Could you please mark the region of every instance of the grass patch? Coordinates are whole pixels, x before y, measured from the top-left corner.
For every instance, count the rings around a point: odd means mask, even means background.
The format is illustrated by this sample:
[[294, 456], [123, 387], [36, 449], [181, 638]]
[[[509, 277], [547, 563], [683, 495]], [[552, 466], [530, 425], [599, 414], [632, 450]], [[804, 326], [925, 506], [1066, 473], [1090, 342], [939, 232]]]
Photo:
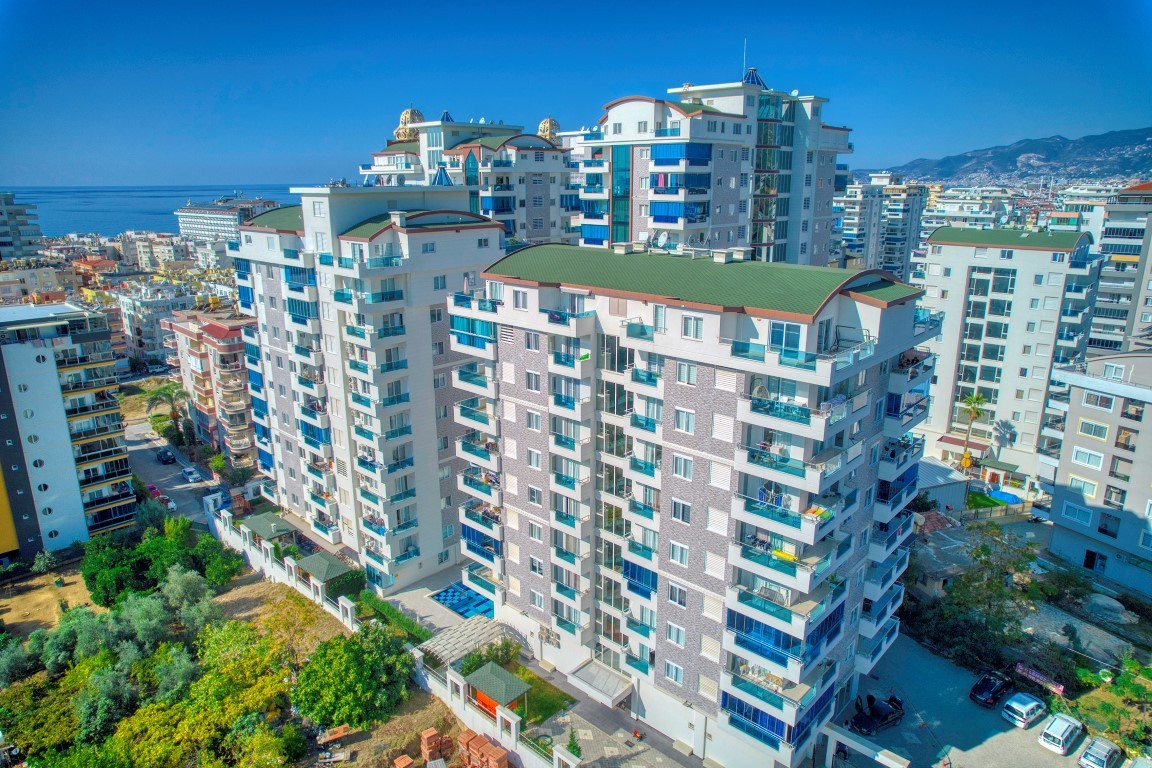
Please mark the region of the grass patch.
[[398, 608], [379, 597], [370, 589], [364, 589], [359, 595], [356, 601], [357, 609], [357, 617], [361, 620], [376, 618], [388, 624], [394, 625], [408, 633], [413, 643], [418, 644], [431, 639], [433, 632], [405, 614]]
[[567, 708], [575, 703], [575, 699], [519, 663], [512, 661], [505, 665], [506, 669], [531, 687], [526, 696], [526, 713], [523, 702], [517, 711], [529, 725], [536, 725], [546, 721], [558, 712]]
[[970, 509], [979, 509], [1000, 506], [1006, 506], [1006, 502], [1002, 501], [980, 492], [969, 492], [967, 499], [967, 507]]

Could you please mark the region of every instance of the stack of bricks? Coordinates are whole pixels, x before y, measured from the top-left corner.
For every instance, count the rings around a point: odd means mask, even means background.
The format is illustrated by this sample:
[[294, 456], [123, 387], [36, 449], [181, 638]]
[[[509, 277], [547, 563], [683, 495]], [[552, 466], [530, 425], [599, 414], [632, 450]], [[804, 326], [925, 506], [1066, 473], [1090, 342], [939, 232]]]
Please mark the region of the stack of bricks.
[[[421, 733], [420, 742], [420, 750], [422, 759], [426, 763], [433, 760], [443, 757], [441, 748], [442, 740], [438, 731], [434, 728], [429, 728]], [[449, 739], [449, 755], [451, 752], [451, 742]]]
[[482, 768], [508, 768], [508, 754], [506, 750], [493, 743], [489, 743], [483, 748], [484, 763]]
[[440, 752], [441, 756], [445, 761], [449, 761], [451, 759], [453, 752], [453, 739], [449, 736], [445, 735], [440, 738]]
[[485, 736], [476, 734], [468, 743], [468, 764], [469, 768], [486, 768], [486, 759], [484, 756], [484, 751], [489, 744], [488, 740]]
[[472, 740], [478, 736], [473, 730], [469, 729], [463, 732], [457, 739], [457, 751], [462, 760], [464, 765], [468, 765], [470, 760], [469, 753], [469, 746]]
[[411, 757], [405, 755], [401, 755], [394, 760], [394, 768], [412, 768], [415, 764]]

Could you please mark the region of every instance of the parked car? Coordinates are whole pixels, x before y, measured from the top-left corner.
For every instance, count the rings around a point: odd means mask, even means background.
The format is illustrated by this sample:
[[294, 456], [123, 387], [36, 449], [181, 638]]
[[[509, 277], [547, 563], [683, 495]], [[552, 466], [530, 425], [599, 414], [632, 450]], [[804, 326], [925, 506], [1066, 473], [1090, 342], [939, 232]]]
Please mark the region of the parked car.
[[159, 488], [153, 484], [149, 483], [146, 488], [151, 497], [154, 498], [161, 496], [161, 492]]
[[1081, 755], [1077, 764], [1081, 768], [1115, 768], [1123, 762], [1124, 756], [1120, 748], [1114, 743], [1101, 737], [1094, 737], [1088, 744], [1085, 750]]
[[159, 463], [166, 465], [174, 463], [177, 461], [175, 456], [169, 449], [162, 449], [156, 453], [156, 457]]
[[1085, 732], [1084, 726], [1080, 721], [1065, 714], [1055, 714], [1038, 737], [1039, 744], [1044, 747], [1061, 755], [1066, 755], [1073, 751], [1076, 743]]
[[168, 366], [164, 365], [150, 365], [147, 369], [147, 373], [154, 375], [164, 374], [168, 373]]
[[1001, 710], [1001, 714], [1007, 721], [1020, 728], [1027, 728], [1046, 714], [1047, 708], [1043, 701], [1035, 696], [1025, 693], [1016, 693], [1009, 698]]
[[856, 700], [856, 712], [849, 724], [850, 729], [864, 736], [871, 736], [881, 730], [897, 725], [902, 721], [904, 714], [904, 701], [893, 694], [883, 701], [868, 693], [865, 704], [858, 696]]
[[202, 477], [196, 468], [192, 467], [186, 467], [181, 470], [181, 474], [188, 483], [193, 483], [202, 481]]
[[165, 495], [157, 496], [157, 501], [165, 505], [168, 510], [174, 512], [177, 510], [177, 506], [174, 500], [172, 500], [169, 496]]
[[969, 697], [974, 703], [987, 708], [991, 708], [997, 705], [1003, 697], [1013, 689], [1013, 685], [1010, 679], [1002, 673], [996, 672], [988, 672], [981, 676], [977, 682], [972, 686], [969, 692]]

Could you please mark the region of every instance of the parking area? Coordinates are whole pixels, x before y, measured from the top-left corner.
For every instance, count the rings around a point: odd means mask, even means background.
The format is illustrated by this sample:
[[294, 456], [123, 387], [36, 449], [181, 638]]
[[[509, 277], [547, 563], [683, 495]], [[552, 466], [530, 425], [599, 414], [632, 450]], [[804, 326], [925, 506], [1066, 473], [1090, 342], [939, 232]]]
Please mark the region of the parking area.
[[[860, 694], [875, 693], [880, 699], [895, 694], [904, 699], [906, 715], [900, 725], [881, 732], [872, 739], [879, 745], [910, 760], [918, 768], [945, 766], [954, 768], [1074, 768], [1078, 751], [1071, 756], [1062, 757], [1041, 747], [1037, 741], [1047, 717], [1025, 730], [1015, 728], [1002, 718], [998, 708], [989, 710], [973, 704], [968, 698], [968, 691], [977, 677], [970, 672], [934, 655], [909, 638], [900, 636], [869, 676], [861, 678]], [[877, 764], [864, 756], [854, 755], [845, 765], [861, 768]], [[840, 724], [851, 717], [853, 710], [851, 705], [838, 716]]]
[[158, 462], [156, 458], [157, 451], [166, 446], [165, 442], [157, 438], [147, 422], [129, 423], [124, 434], [129, 450], [130, 466], [144, 482], [154, 484], [177, 503], [177, 514], [188, 517], [194, 522], [207, 523], [201, 500], [203, 493], [213, 485], [209, 482], [189, 483], [179, 474], [183, 466], [179, 463], [165, 465]]

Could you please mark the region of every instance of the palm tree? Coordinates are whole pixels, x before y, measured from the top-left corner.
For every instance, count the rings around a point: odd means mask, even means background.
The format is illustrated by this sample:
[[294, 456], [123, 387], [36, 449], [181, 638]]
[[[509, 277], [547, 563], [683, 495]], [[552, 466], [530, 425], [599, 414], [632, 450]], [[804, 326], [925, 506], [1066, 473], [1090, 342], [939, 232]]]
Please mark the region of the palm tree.
[[964, 446], [964, 452], [962, 460], [962, 466], [967, 467], [971, 465], [971, 455], [969, 450], [971, 435], [974, 423], [982, 414], [987, 403], [986, 397], [979, 393], [973, 393], [963, 399], [961, 405], [961, 411], [968, 419], [968, 423]]
[[167, 382], [148, 392], [146, 403], [146, 411], [150, 414], [153, 410], [163, 407], [167, 408], [173, 424], [178, 430], [181, 426], [182, 418], [182, 408], [186, 407], [190, 399], [189, 393], [174, 382]]

